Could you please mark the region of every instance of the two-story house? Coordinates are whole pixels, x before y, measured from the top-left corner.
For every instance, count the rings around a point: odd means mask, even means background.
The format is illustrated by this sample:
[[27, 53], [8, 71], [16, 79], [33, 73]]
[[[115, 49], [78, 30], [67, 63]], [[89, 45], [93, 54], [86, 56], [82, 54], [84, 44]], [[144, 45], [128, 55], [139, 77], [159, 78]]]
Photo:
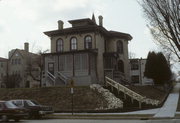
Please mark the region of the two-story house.
[[5, 86], [3, 82], [4, 82], [4, 77], [7, 76], [8, 68], [8, 59], [0, 57], [0, 87], [4, 87]]
[[43, 55], [44, 61], [44, 77], [43, 82], [45, 86], [61, 85], [67, 82], [62, 78], [70, 78], [74, 80], [75, 85], [88, 85], [94, 83], [104, 84], [104, 76], [107, 75], [112, 77], [118, 79], [118, 77], [124, 77], [124, 79], [129, 80], [129, 71], [128, 48], [128, 43], [132, 38], [130, 34], [114, 31], [110, 31], [106, 30], [103, 26], [103, 17], [99, 15], [99, 25], [97, 24], [93, 14], [92, 20], [88, 18], [82, 19], [73, 20], [67, 21], [73, 26], [65, 29], [63, 26], [64, 22], [60, 20], [58, 22], [58, 28], [59, 29], [45, 32], [43, 33], [49, 37], [50, 37], [51, 43], [51, 52]]
[[17, 87], [28, 87], [39, 86], [39, 82], [35, 81], [36, 80], [32, 78], [38, 78], [40, 77], [39, 70], [38, 66], [35, 61], [40, 57], [39, 55], [29, 52], [29, 43], [24, 43], [24, 49], [14, 49], [9, 52], [8, 72], [9, 76], [14, 75], [18, 75], [19, 77], [18, 82], [19, 80], [19, 85], [18, 83]]

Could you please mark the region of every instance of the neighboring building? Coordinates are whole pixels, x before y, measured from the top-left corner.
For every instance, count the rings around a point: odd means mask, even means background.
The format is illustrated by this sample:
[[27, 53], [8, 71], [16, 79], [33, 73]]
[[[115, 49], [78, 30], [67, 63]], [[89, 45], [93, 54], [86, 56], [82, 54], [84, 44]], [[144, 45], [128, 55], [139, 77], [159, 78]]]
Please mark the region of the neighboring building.
[[3, 81], [5, 76], [7, 76], [8, 68], [8, 59], [4, 58], [1, 58], [0, 56], [0, 88], [3, 87], [4, 87], [4, 85]]
[[[39, 68], [37, 64], [36, 65], [36, 61], [40, 56], [36, 54], [29, 52], [29, 43], [24, 43], [24, 50], [20, 49], [14, 49], [9, 52], [9, 56], [8, 71], [9, 76], [13, 75], [17, 75], [19, 77], [18, 82], [19, 80], [19, 85], [16, 86], [19, 87], [30, 87], [39, 86], [39, 82], [35, 81], [33, 78], [33, 77], [36, 78], [38, 79], [40, 76], [39, 72]], [[32, 77], [31, 75], [33, 75], [34, 76]], [[30, 75], [31, 72], [32, 74]]]
[[64, 76], [70, 78], [74, 80], [75, 85], [88, 85], [94, 83], [104, 84], [104, 76], [107, 75], [112, 77], [118, 79], [118, 77], [123, 76], [128, 81], [130, 76], [129, 73], [128, 46], [128, 42], [132, 39], [131, 35], [122, 32], [110, 31], [106, 30], [103, 26], [103, 17], [99, 15], [99, 25], [97, 25], [93, 14], [92, 20], [88, 18], [82, 19], [73, 20], [67, 21], [73, 26], [69, 28], [63, 28], [63, 21], [59, 20], [58, 23], [58, 29], [46, 32], [43, 33], [50, 37], [51, 41], [51, 53], [44, 54], [44, 75], [43, 84], [44, 86], [61, 85], [65, 82], [62, 78]]
[[131, 79], [131, 83], [135, 84], [146, 85], [151, 85], [153, 84], [153, 80], [152, 79], [148, 79], [148, 78], [144, 76], [145, 69], [146, 59], [130, 59], [130, 66], [131, 66], [130, 70], [131, 68], [130, 73]]

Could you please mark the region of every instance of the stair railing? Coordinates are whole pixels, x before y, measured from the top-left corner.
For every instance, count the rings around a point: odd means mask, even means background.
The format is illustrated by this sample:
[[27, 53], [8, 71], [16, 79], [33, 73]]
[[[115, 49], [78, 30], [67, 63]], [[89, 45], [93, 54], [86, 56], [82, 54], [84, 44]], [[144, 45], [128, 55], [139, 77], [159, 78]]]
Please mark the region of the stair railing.
[[62, 73], [58, 71], [57, 74], [57, 75], [64, 83], [66, 85], [70, 79]]
[[146, 98], [146, 97], [139, 94], [131, 90], [123, 85], [119, 83], [118, 83], [110, 78], [106, 76], [105, 75], [105, 79], [106, 85], [110, 85], [112, 87], [116, 88], [118, 91], [119, 94], [119, 90], [120, 91], [129, 96], [133, 99], [137, 100], [139, 102], [139, 106], [141, 109], [141, 103], [143, 103], [143, 102], [147, 104], [155, 105], [157, 106], [160, 102], [157, 100]]
[[48, 77], [52, 80], [54, 85], [55, 85], [55, 76], [51, 73], [48, 71], [47, 72]]

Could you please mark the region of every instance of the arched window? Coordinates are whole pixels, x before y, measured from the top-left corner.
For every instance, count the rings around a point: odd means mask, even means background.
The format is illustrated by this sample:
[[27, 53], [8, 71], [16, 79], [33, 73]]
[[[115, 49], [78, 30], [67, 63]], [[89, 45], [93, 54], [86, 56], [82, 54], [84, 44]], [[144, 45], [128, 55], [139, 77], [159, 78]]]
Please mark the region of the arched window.
[[89, 36], [86, 36], [84, 40], [85, 48], [86, 49], [92, 49], [92, 37], [88, 35]]
[[70, 49], [73, 50], [77, 50], [77, 39], [78, 38], [72, 37], [70, 41]]
[[123, 53], [123, 42], [119, 40], [118, 42], [117, 40], [117, 52], [119, 53]]
[[58, 52], [62, 52], [63, 50], [63, 40], [62, 39], [58, 39], [56, 42], [56, 51]]

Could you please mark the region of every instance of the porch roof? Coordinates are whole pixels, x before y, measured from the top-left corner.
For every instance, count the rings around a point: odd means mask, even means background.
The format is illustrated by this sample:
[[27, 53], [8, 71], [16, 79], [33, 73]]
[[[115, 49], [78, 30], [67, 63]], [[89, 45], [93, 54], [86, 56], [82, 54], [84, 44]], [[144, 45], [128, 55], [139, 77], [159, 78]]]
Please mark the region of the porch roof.
[[85, 50], [78, 50], [63, 52], [58, 52], [50, 53], [46, 53], [42, 54], [43, 56], [50, 55], [57, 55], [70, 54], [84, 53], [91, 53], [97, 55], [97, 49], [87, 49]]

